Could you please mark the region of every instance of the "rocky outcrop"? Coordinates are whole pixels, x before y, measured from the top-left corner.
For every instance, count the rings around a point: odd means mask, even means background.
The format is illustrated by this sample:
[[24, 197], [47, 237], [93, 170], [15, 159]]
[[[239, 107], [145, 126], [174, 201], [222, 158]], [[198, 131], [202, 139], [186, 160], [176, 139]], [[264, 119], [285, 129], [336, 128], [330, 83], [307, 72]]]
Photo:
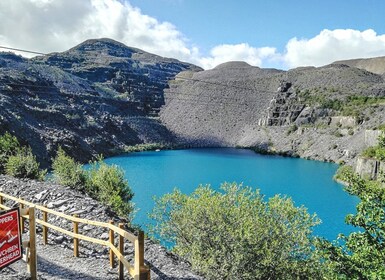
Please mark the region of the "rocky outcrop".
[[378, 139], [382, 132], [381, 130], [366, 130], [365, 133], [365, 145], [368, 147], [374, 146], [378, 145]]
[[276, 95], [269, 103], [269, 107], [267, 109], [267, 113], [266, 117], [259, 120], [258, 124], [262, 126], [278, 126], [289, 125], [294, 123], [303, 124], [301, 123], [311, 122], [311, 113], [309, 113], [309, 108], [305, 109], [305, 105], [301, 103], [298, 99], [297, 95], [290, 89], [292, 85], [291, 83], [282, 81], [277, 91], [278, 91]]
[[361, 177], [370, 179], [371, 180], [376, 180], [378, 177], [379, 173], [384, 172], [385, 174], [385, 162], [384, 162], [374, 159], [362, 157], [361, 156], [357, 158], [357, 162], [355, 168], [355, 172], [361, 176]]

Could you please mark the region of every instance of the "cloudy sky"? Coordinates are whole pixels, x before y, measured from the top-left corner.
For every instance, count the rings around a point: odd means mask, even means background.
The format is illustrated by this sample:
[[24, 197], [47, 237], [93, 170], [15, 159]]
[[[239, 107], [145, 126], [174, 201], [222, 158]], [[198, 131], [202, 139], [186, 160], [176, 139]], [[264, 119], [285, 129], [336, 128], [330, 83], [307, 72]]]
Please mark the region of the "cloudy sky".
[[343, 59], [385, 56], [385, 22], [384, 18], [385, 0], [289, 0], [130, 0], [0, 0], [0, 46], [44, 52], [64, 51], [80, 43], [86, 39], [108, 37], [152, 53], [194, 63], [208, 69], [226, 61], [241, 60], [256, 66], [286, 69], [301, 66], [319, 66]]

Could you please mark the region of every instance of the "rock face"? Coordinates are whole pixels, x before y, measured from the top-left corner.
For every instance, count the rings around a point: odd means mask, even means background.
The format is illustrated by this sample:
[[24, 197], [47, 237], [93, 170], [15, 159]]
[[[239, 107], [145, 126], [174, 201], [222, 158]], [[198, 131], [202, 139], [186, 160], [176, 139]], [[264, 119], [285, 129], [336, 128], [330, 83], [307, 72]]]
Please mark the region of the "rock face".
[[108, 39], [87, 41], [64, 53], [56, 53], [34, 58], [29, 60], [7, 53], [0, 53], [0, 134], [8, 130], [18, 137], [22, 142], [30, 145], [40, 161], [47, 166], [60, 144], [72, 157], [85, 162], [97, 154], [110, 155], [124, 150], [125, 146], [148, 142], [169, 143], [174, 141], [173, 135], [154, 117], [163, 103], [163, 90], [167, 85], [167, 81], [182, 70], [196, 71], [201, 69], [193, 65], [153, 55]]
[[[284, 71], [254, 67], [241, 62], [233, 62], [220, 65], [211, 70], [196, 72], [183, 72], [177, 75], [165, 91], [166, 104], [162, 107], [160, 115], [162, 123], [178, 137], [178, 141], [194, 146], [251, 146], [263, 151], [275, 152], [315, 159], [352, 162], [365, 146], [364, 141], [365, 129], [375, 127], [385, 122], [384, 106], [385, 96], [385, 84], [383, 76], [359, 69], [339, 64], [334, 64], [317, 68], [313, 67], [301, 68]], [[375, 100], [375, 105], [356, 105], [363, 100]]]
[[385, 162], [380, 161], [373, 159], [361, 157], [357, 157], [357, 162], [355, 168], [355, 172], [361, 176], [361, 177], [370, 179], [371, 180], [376, 180], [380, 172], [385, 172]]
[[63, 53], [54, 53], [28, 60], [8, 53], [0, 53], [0, 133], [9, 130], [25, 143], [31, 145], [39, 160], [47, 166], [60, 144], [73, 157], [84, 163], [97, 154], [108, 156], [122, 151], [129, 145], [147, 143], [173, 144], [191, 146], [250, 146], [262, 151], [275, 152], [315, 159], [351, 162], [364, 147], [365, 130], [375, 128], [385, 122], [385, 76], [339, 62], [322, 67], [302, 67], [286, 71], [253, 67], [244, 62], [228, 62], [206, 72], [194, 65], [156, 56], [109, 39], [87, 41]]

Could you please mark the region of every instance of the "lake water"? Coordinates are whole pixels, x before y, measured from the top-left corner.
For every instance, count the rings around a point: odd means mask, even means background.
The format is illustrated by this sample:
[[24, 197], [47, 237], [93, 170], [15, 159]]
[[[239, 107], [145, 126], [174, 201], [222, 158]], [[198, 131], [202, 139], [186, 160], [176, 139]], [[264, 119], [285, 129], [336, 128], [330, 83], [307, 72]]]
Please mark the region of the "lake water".
[[305, 205], [310, 213], [316, 212], [323, 223], [315, 228], [315, 234], [331, 240], [336, 239], [338, 233], [349, 233], [353, 228], [345, 225], [344, 218], [349, 213], [355, 213], [355, 206], [358, 202], [358, 198], [349, 195], [343, 191], [343, 187], [331, 179], [339, 165], [295, 158], [259, 155], [249, 150], [225, 148], [211, 149], [196, 149], [131, 153], [105, 159], [108, 164], [116, 164], [123, 168], [130, 186], [133, 190], [135, 195], [133, 200], [139, 210], [133, 222], [145, 227], [149, 222], [146, 214], [152, 210], [154, 204], [152, 199], [154, 195], [159, 196], [172, 191], [176, 186], [184, 193], [190, 194], [199, 184], [210, 184], [216, 190], [222, 182], [233, 182], [242, 183], [253, 188], [259, 188], [266, 197], [270, 197], [276, 194], [284, 194], [292, 197], [297, 206]]

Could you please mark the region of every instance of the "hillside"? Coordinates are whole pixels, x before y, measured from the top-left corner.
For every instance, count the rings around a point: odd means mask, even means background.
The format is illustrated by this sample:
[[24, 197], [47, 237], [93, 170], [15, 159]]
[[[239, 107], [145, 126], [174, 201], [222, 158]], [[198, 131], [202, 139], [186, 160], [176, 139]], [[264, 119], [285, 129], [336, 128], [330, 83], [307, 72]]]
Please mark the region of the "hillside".
[[[0, 53], [0, 133], [9, 130], [23, 142], [31, 145], [40, 162], [47, 166], [59, 145], [63, 147], [69, 155], [83, 162], [98, 154], [107, 156], [122, 152], [129, 146], [144, 143], [156, 143], [183, 146], [238, 146], [251, 147], [260, 152], [278, 153], [328, 161], [353, 161], [364, 148], [365, 129], [374, 129], [385, 122], [384, 106], [385, 102], [385, 76], [381, 73], [383, 58], [337, 62], [323, 67], [302, 67], [287, 71], [254, 67], [244, 62], [228, 62], [206, 71], [194, 65], [144, 52], [109, 39], [86, 40], [70, 50], [27, 59], [8, 53]], [[365, 64], [372, 72], [359, 68]]]
[[201, 70], [198, 67], [172, 59], [164, 58], [131, 48], [110, 39], [89, 40], [63, 53], [55, 53], [30, 59], [26, 59], [9, 53], [0, 53], [0, 133], [9, 130], [23, 142], [30, 144], [40, 160], [46, 167], [60, 144], [73, 157], [83, 162], [89, 160], [93, 155], [102, 154], [106, 156], [123, 151], [128, 146], [141, 143], [169, 143], [174, 141], [173, 135], [154, 117], [163, 103], [163, 90], [167, 85], [167, 81], [182, 70]]
[[318, 68], [313, 67], [299, 68], [286, 71], [253, 67], [243, 62], [233, 62], [220, 65], [212, 70], [197, 72], [184, 72], [177, 75], [175, 81], [170, 82], [170, 87], [165, 90], [166, 105], [161, 109], [161, 122], [176, 135], [180, 141], [193, 146], [241, 146], [252, 147], [261, 152], [279, 153], [329, 161], [352, 161], [364, 147], [364, 130], [374, 128], [385, 121], [384, 107], [385, 101], [385, 84], [383, 76], [360, 69], [338, 64], [333, 64]]
[[348, 65], [348, 66], [366, 70], [374, 73], [382, 75], [385, 74], [385, 57], [377, 57], [375, 58], [357, 59], [338, 61], [334, 63]]

